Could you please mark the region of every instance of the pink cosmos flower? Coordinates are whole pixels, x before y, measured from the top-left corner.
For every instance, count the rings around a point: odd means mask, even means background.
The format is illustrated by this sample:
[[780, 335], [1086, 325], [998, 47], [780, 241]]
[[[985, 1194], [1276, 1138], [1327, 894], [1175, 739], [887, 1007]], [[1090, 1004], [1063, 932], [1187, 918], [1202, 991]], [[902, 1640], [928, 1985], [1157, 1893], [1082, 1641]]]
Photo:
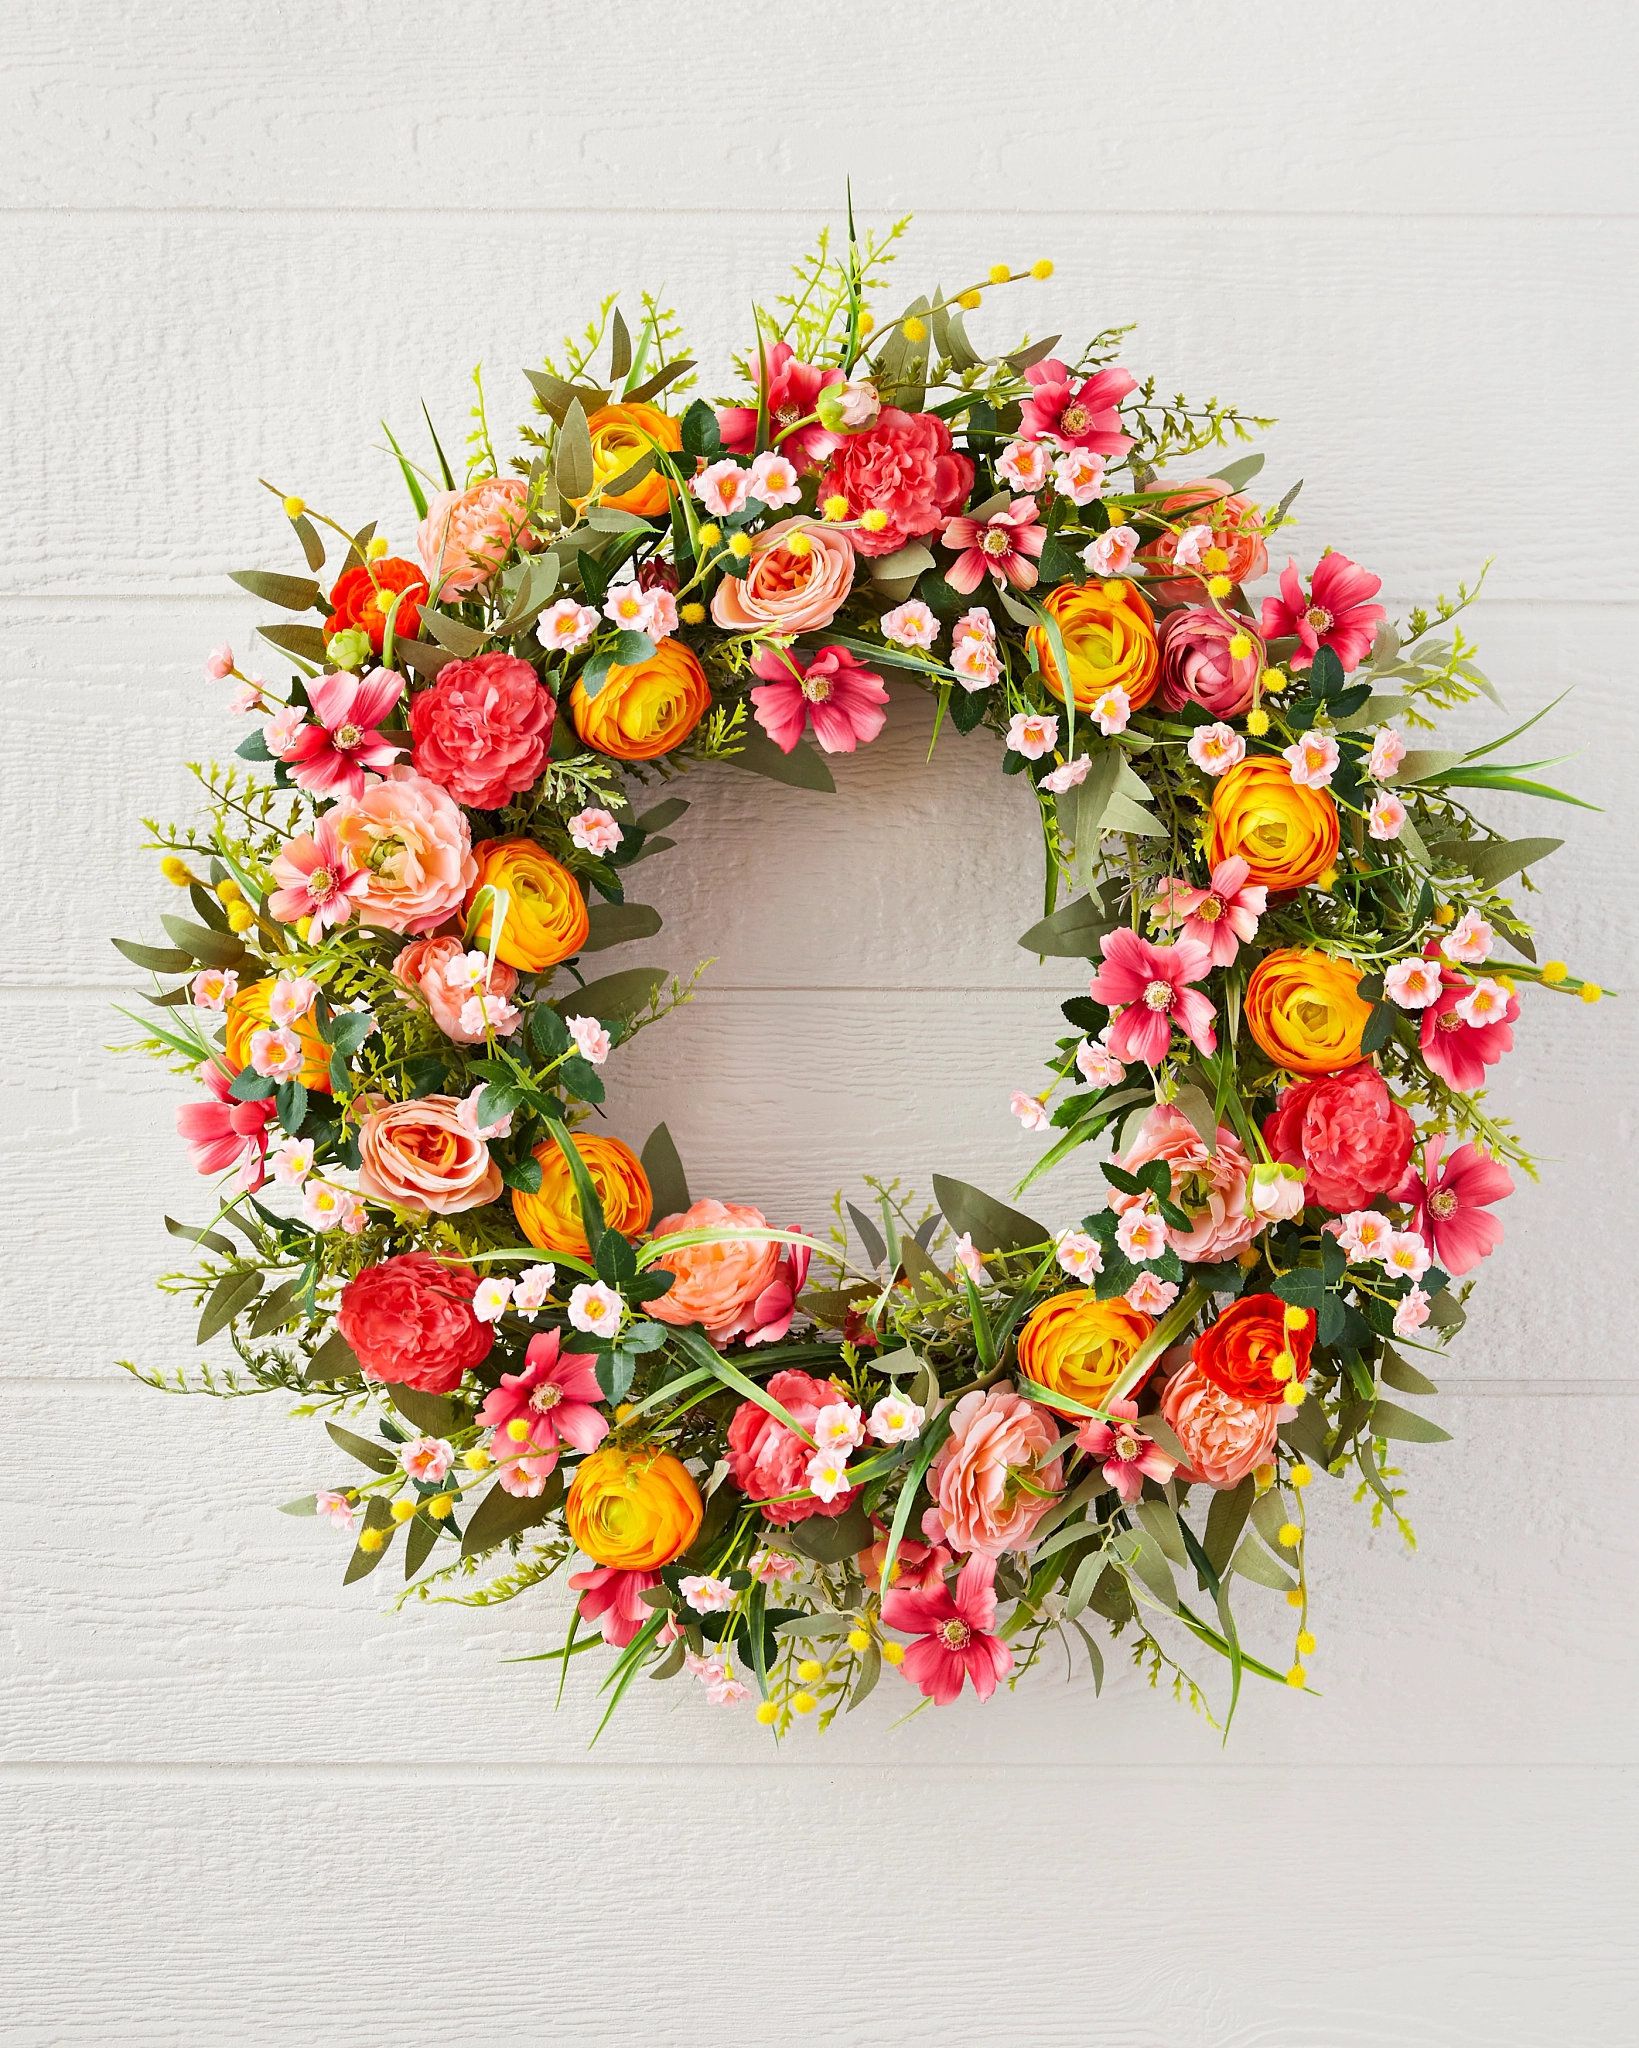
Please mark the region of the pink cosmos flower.
[[1177, 1283], [1165, 1281], [1151, 1271], [1142, 1271], [1126, 1291], [1123, 1298], [1133, 1308], [1143, 1313], [1158, 1316], [1171, 1306], [1180, 1291]]
[[402, 1470], [411, 1478], [425, 1484], [437, 1484], [446, 1477], [454, 1462], [454, 1448], [448, 1441], [427, 1434], [400, 1445], [398, 1452], [398, 1461]]
[[1115, 1488], [1125, 1504], [1138, 1499], [1145, 1477], [1166, 1485], [1176, 1469], [1176, 1462], [1137, 1428], [1138, 1405], [1132, 1400], [1112, 1400], [1106, 1404], [1114, 1422], [1090, 1418], [1077, 1433], [1080, 1446], [1102, 1465], [1104, 1480]]
[[1040, 1132], [1050, 1128], [1050, 1120], [1044, 1105], [1038, 1096], [1019, 1091], [1012, 1091], [1009, 1105], [1010, 1111], [1018, 1120], [1024, 1130], [1028, 1132]]
[[625, 1570], [600, 1566], [569, 1576], [568, 1586], [580, 1595], [578, 1610], [581, 1619], [596, 1623], [607, 1645], [621, 1650], [630, 1644], [653, 1617], [654, 1610], [642, 1600], [643, 1593], [661, 1584], [660, 1573], [647, 1570]]
[[1484, 1085], [1486, 1067], [1497, 1063], [1513, 1046], [1512, 1026], [1519, 1014], [1518, 997], [1509, 997], [1503, 1016], [1485, 1024], [1472, 1024], [1461, 1014], [1461, 1006], [1472, 993], [1472, 984], [1449, 967], [1440, 967], [1441, 987], [1424, 1010], [1420, 1030], [1420, 1050], [1427, 1065], [1454, 1089], [1468, 1093]]
[[1200, 888], [1172, 878], [1162, 880], [1152, 914], [1163, 924], [1182, 924], [1182, 937], [1206, 947], [1213, 967], [1227, 967], [1235, 961], [1241, 941], [1251, 942], [1267, 905], [1267, 886], [1248, 885], [1249, 863], [1233, 856], [1214, 867], [1209, 888]]
[[598, 1407], [604, 1398], [596, 1377], [593, 1355], [561, 1351], [561, 1333], [555, 1329], [531, 1337], [521, 1374], [503, 1374], [498, 1386], [487, 1395], [478, 1415], [479, 1422], [494, 1432], [491, 1450], [506, 1477], [506, 1463], [522, 1459], [540, 1463], [538, 1476], [544, 1480], [555, 1467], [563, 1444], [584, 1454], [596, 1449], [608, 1432], [610, 1422]]
[[1186, 748], [1190, 759], [1208, 775], [1217, 778], [1245, 757], [1245, 740], [1228, 724], [1218, 723], [1198, 728], [1192, 735]]
[[[754, 366], [765, 393], [768, 434], [778, 451], [807, 471], [836, 449], [841, 437], [825, 429], [814, 416], [820, 390], [845, 381], [841, 368], [822, 369], [797, 361], [789, 343], [760, 341]], [[755, 447], [758, 425], [757, 405], [720, 407], [716, 414], [721, 444], [732, 453], [750, 455]]]
[[1056, 795], [1062, 795], [1084, 782], [1091, 768], [1091, 756], [1080, 755], [1062, 763], [1043, 777], [1040, 786]]
[[1495, 931], [1478, 912], [1469, 909], [1441, 941], [1440, 950], [1448, 960], [1472, 965], [1482, 963], [1489, 957], [1495, 946]]
[[599, 616], [596, 611], [572, 598], [563, 598], [552, 605], [539, 617], [536, 630], [543, 647], [549, 652], [573, 652], [586, 643], [598, 629]]
[[1058, 1264], [1069, 1275], [1085, 1285], [1103, 1271], [1102, 1249], [1097, 1239], [1082, 1230], [1067, 1229], [1060, 1232], [1055, 1241], [1055, 1253]]
[[748, 471], [732, 460], [721, 460], [710, 465], [690, 481], [690, 489], [710, 513], [717, 517], [732, 516], [744, 509], [750, 495], [750, 480]]
[[1050, 437], [1062, 447], [1082, 449], [1106, 457], [1122, 457], [1134, 443], [1120, 428], [1119, 404], [1137, 385], [1128, 372], [1113, 366], [1102, 369], [1073, 388], [1069, 366], [1057, 358], [1048, 358], [1024, 371], [1032, 392], [1021, 408], [1020, 435], [1032, 441]]
[[1108, 1027], [1096, 1040], [1084, 1040], [1076, 1051], [1075, 1062], [1078, 1069], [1089, 1083], [1099, 1087], [1110, 1087], [1125, 1078], [1125, 1066], [1114, 1056], [1106, 1042]]
[[1405, 756], [1406, 746], [1403, 737], [1393, 728], [1385, 725], [1376, 729], [1366, 764], [1366, 772], [1373, 780], [1386, 781], [1396, 773]]
[[1431, 1298], [1424, 1290], [1414, 1284], [1397, 1304], [1393, 1318], [1393, 1331], [1397, 1336], [1408, 1337], [1429, 1320]]
[[1035, 497], [1016, 498], [984, 522], [962, 515], [948, 521], [941, 536], [944, 547], [959, 551], [956, 560], [945, 572], [945, 579], [955, 590], [968, 595], [978, 588], [987, 570], [997, 584], [1010, 583], [1017, 588], [1031, 588], [1039, 578], [1034, 558], [1041, 556], [1047, 529], [1038, 523]]
[[238, 978], [236, 970], [204, 969], [194, 977], [190, 986], [191, 1001], [195, 1007], [221, 1012], [237, 992]]
[[1096, 696], [1090, 708], [1090, 715], [1097, 721], [1104, 736], [1112, 736], [1125, 730], [1131, 716], [1131, 702], [1125, 690], [1119, 686], [1112, 686]]
[[387, 740], [378, 728], [403, 693], [403, 679], [395, 673], [378, 669], [361, 678], [339, 672], [310, 680], [308, 694], [317, 722], [304, 725], [281, 755], [299, 785], [316, 794], [358, 797], [366, 787], [365, 770], [389, 768], [404, 748]]
[[968, 1678], [981, 1699], [991, 1696], [999, 1680], [1013, 1668], [1013, 1652], [995, 1633], [994, 1559], [975, 1553], [949, 1588], [942, 1584], [925, 1590], [891, 1589], [883, 1599], [882, 1616], [885, 1625], [917, 1637], [899, 1665], [903, 1675], [939, 1706], [954, 1703]]
[[1053, 477], [1054, 488], [1078, 507], [1084, 506], [1103, 494], [1105, 459], [1081, 449], [1070, 449], [1062, 455], [1055, 466]]
[[1294, 559], [1281, 574], [1279, 597], [1266, 597], [1262, 602], [1261, 627], [1264, 639], [1295, 635], [1301, 644], [1287, 664], [1294, 672], [1308, 668], [1321, 645], [1333, 649], [1346, 673], [1356, 670], [1371, 648], [1378, 624], [1387, 616], [1384, 606], [1368, 602], [1381, 589], [1381, 580], [1338, 553], [1328, 553], [1317, 563], [1306, 599]]
[[1455, 1277], [1466, 1274], [1503, 1241], [1503, 1225], [1489, 1213], [1489, 1205], [1514, 1192], [1514, 1182], [1507, 1168], [1469, 1142], [1441, 1161], [1447, 1136], [1437, 1133], [1425, 1143], [1421, 1174], [1413, 1166], [1392, 1198], [1413, 1205], [1412, 1228], [1431, 1245], [1437, 1263]]
[[1442, 984], [1440, 969], [1425, 958], [1412, 958], [1395, 963], [1385, 974], [1385, 992], [1389, 999], [1405, 1009], [1421, 1009], [1434, 1002], [1440, 993]]
[[996, 465], [996, 473], [1021, 492], [1038, 493], [1047, 483], [1051, 454], [1050, 450], [1044, 443], [1019, 440], [1010, 443]]
[[1081, 560], [1092, 573], [1102, 576], [1118, 576], [1124, 574], [1132, 563], [1139, 544], [1139, 535], [1133, 527], [1123, 524], [1110, 528], [1082, 551]]
[[1058, 737], [1058, 722], [1055, 716], [1032, 713], [1015, 713], [1010, 721], [1005, 738], [1006, 747], [1029, 761], [1039, 759], [1052, 750]]
[[598, 1019], [572, 1015], [565, 1020], [565, 1025], [580, 1055], [593, 1065], [601, 1065], [608, 1059], [612, 1046], [611, 1035]]
[[233, 674], [235, 666], [233, 651], [230, 644], [224, 643], [210, 653], [204, 665], [204, 671], [209, 679], [223, 680]]
[[609, 812], [597, 807], [587, 807], [567, 821], [572, 844], [600, 858], [617, 849], [625, 837], [622, 829]]
[[1211, 958], [1205, 947], [1187, 938], [1165, 947], [1157, 947], [1124, 926], [1106, 935], [1101, 942], [1103, 965], [1088, 987], [1094, 999], [1119, 1013], [1112, 1017], [1108, 1041], [1113, 1056], [1123, 1061], [1139, 1060], [1156, 1068], [1166, 1057], [1175, 1023], [1201, 1053], [1211, 1054], [1216, 1048], [1213, 1005], [1204, 993], [1191, 986], [1211, 971]]
[[1408, 813], [1401, 799], [1387, 791], [1379, 793], [1369, 806], [1367, 817], [1368, 830], [1371, 837], [1379, 841], [1392, 841], [1399, 837], [1407, 821]]
[[237, 1186], [252, 1192], [263, 1183], [267, 1130], [276, 1113], [272, 1099], [240, 1102], [231, 1095], [233, 1077], [213, 1060], [201, 1069], [199, 1078], [214, 1100], [181, 1104], [176, 1111], [176, 1130], [188, 1146], [194, 1170], [202, 1174], [216, 1174], [238, 1166]]
[[904, 647], [922, 649], [931, 648], [937, 640], [940, 628], [938, 619], [923, 601], [912, 599], [900, 605], [881, 617], [879, 625], [885, 639]]
[[801, 496], [800, 473], [795, 460], [783, 450], [770, 450], [756, 457], [749, 473], [749, 495], [773, 511], [798, 502]]
[[341, 924], [354, 915], [357, 900], [369, 888], [369, 872], [354, 865], [337, 837], [334, 812], [328, 812], [316, 822], [313, 833], [292, 838], [270, 864], [273, 877], [280, 886], [267, 897], [267, 910], [276, 920], [289, 924], [310, 918], [315, 942], [328, 924]]
[[753, 672], [765, 680], [750, 692], [758, 722], [784, 753], [792, 753], [810, 720], [821, 748], [827, 752], [849, 752], [877, 737], [886, 721], [887, 691], [878, 675], [860, 665], [846, 649], [830, 644], [820, 648], [805, 668], [795, 649], [761, 648], [752, 663]]
[[1329, 785], [1338, 766], [1339, 754], [1337, 743], [1330, 735], [1317, 731], [1310, 731], [1281, 752], [1289, 764], [1291, 781], [1297, 786], [1323, 789]]

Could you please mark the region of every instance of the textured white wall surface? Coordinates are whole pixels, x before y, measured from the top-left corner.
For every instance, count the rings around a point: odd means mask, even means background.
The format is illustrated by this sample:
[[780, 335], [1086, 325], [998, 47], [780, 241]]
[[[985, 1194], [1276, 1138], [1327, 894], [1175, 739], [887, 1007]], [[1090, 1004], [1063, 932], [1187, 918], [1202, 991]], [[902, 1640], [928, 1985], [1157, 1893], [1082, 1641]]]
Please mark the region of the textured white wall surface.
[[[853, 188], [868, 219], [918, 212], [904, 288], [1050, 254], [1058, 274], [1017, 309], [1038, 333], [1136, 319], [1131, 366], [1273, 415], [1268, 476], [1305, 479], [1298, 551], [1332, 543], [1382, 572], [1397, 610], [1497, 558], [1474, 630], [1515, 720], [1575, 687], [1535, 734], [1600, 812], [1507, 806], [1506, 825], [1567, 837], [1539, 878], [1549, 948], [1617, 985], [1633, 982], [1635, 279], [1634, 15], [1621, 4], [1035, 4], [762, 5], [11, 0], [0, 77], [6, 429], [0, 440], [0, 645], [6, 890], [0, 1388], [5, 1407], [2, 2040], [8, 2044], [926, 2044], [1099, 2043], [1101, 2048], [1529, 2048], [1639, 2040], [1635, 1844], [1634, 1005], [1531, 1002], [1493, 1095], [1549, 1162], [1516, 1196], [1436, 1407], [1456, 1441], [1403, 1456], [1417, 1554], [1318, 1484], [1316, 1699], [1256, 1686], [1230, 1741], [1118, 1669], [1103, 1693], [1042, 1671], [1016, 1695], [890, 1728], [908, 1700], [890, 1680], [845, 1727], [785, 1747], [680, 1687], [642, 1688], [596, 1750], [586, 1665], [557, 1715], [540, 1669], [501, 1662], [552, 1640], [558, 1603], [387, 1613], [384, 1581], [340, 1590], [341, 1539], [269, 1507], [335, 1475], [317, 1434], [272, 1403], [167, 1399], [118, 1373], [191, 1361], [190, 1320], [150, 1286], [170, 1258], [158, 1217], [200, 1205], [170, 1126], [181, 1083], [105, 1049], [123, 976], [105, 935], [155, 931], [160, 886], [137, 821], [188, 806], [185, 762], [233, 744], [200, 658], [259, 619], [224, 572], [278, 560], [287, 530], [256, 476], [410, 539], [376, 421], [457, 420], [481, 359], [498, 423], [523, 412], [519, 374], [608, 287], [664, 286], [708, 363], [746, 340], [747, 307]], [[810, 1222], [863, 1171], [1010, 1185], [1034, 1150], [1005, 1114], [1079, 977], [1016, 948], [1040, 888], [1025, 817], [984, 736], [927, 754], [928, 706], [897, 692], [889, 731], [820, 798], [719, 769], [694, 778], [681, 849], [644, 873], [674, 966], [715, 958], [697, 1002], [623, 1055], [613, 1124], [635, 1137], [668, 1118], [696, 1186]], [[1286, 1612], [1246, 1601], [1257, 1645], [1284, 1664]], [[1085, 1203], [1072, 1168], [1035, 1203], [1071, 1218]]]

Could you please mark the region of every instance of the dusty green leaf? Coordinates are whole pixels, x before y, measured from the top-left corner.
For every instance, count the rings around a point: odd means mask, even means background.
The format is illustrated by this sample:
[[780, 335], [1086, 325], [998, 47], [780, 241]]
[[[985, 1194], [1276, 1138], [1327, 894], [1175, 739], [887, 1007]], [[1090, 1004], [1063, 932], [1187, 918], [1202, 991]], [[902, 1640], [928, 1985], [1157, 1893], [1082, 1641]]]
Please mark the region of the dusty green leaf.
[[588, 935], [582, 946], [582, 952], [594, 952], [653, 935], [661, 929], [662, 921], [659, 912], [651, 906], [636, 904], [603, 904], [590, 905]]
[[980, 1253], [1007, 1253], [1045, 1245], [1051, 1235], [1046, 1226], [964, 1182], [935, 1174], [933, 1178], [934, 1196], [949, 1226], [960, 1234], [966, 1233]]

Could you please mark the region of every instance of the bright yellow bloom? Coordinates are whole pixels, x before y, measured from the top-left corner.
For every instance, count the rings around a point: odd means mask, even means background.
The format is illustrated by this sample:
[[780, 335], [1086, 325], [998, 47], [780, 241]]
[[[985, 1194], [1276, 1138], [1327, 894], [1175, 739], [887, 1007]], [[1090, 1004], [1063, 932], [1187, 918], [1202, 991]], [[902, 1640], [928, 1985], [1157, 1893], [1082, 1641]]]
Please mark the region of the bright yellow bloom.
[[1296, 1639], [1296, 1648], [1301, 1655], [1313, 1654], [1317, 1646], [1315, 1637], [1308, 1631], [1304, 1630], [1299, 1633]]
[[825, 499], [821, 508], [823, 519], [829, 522], [841, 521], [847, 517], [849, 509], [847, 499], [839, 494], [832, 494]]
[[1566, 979], [1569, 971], [1566, 963], [1559, 960], [1551, 960], [1541, 968], [1541, 979], [1545, 984], [1554, 985]]
[[752, 542], [750, 536], [742, 532], [736, 532], [729, 541], [729, 551], [735, 558], [744, 560], [752, 553]]
[[169, 881], [179, 887], [186, 887], [196, 879], [180, 857], [172, 855], [164, 858], [160, 864], [162, 875]]
[[1595, 1003], [1602, 999], [1603, 991], [1599, 984], [1592, 982], [1584, 982], [1579, 991], [1580, 999], [1586, 1003]]
[[1054, 264], [1049, 259], [1042, 259], [1031, 265], [1031, 277], [1039, 281], [1046, 281], [1054, 274]]
[[420, 1504], [416, 1498], [401, 1498], [393, 1502], [390, 1510], [393, 1520], [397, 1523], [403, 1523], [413, 1518]]
[[800, 1715], [806, 1715], [811, 1713], [815, 1710], [817, 1702], [812, 1695], [804, 1691], [795, 1695], [791, 1702], [794, 1711]]
[[883, 1655], [885, 1660], [892, 1665], [897, 1666], [902, 1663], [905, 1653], [904, 1645], [891, 1641], [885, 1643], [883, 1647]]
[[291, 494], [283, 499], [283, 508], [287, 516], [293, 521], [302, 515], [306, 508], [304, 500], [298, 495]]
[[906, 318], [902, 324], [905, 337], [912, 342], [920, 342], [926, 339], [928, 331], [924, 322], [917, 318]]
[[977, 310], [982, 303], [982, 295], [978, 289], [971, 289], [959, 296], [957, 303], [962, 307], [969, 310]]
[[889, 516], [886, 510], [879, 508], [871, 508], [862, 513], [859, 524], [867, 531], [880, 532], [886, 528]]
[[990, 283], [994, 285], [1002, 285], [1010, 281], [1012, 273], [1009, 265], [1003, 263], [992, 266], [988, 274]]
[[693, 626], [697, 626], [703, 623], [707, 615], [705, 606], [697, 602], [690, 602], [680, 608], [680, 617], [683, 623]]
[[1268, 732], [1270, 720], [1267, 713], [1259, 707], [1254, 707], [1246, 716], [1247, 731], [1254, 737], [1262, 737]]
[[389, 550], [389, 542], [383, 537], [373, 537], [368, 545], [367, 556], [370, 561], [376, 561], [385, 557]]
[[367, 1552], [374, 1552], [381, 1549], [386, 1539], [386, 1532], [379, 1528], [366, 1528], [359, 1534], [358, 1547]]
[[762, 1725], [770, 1725], [776, 1721], [778, 1717], [779, 1710], [775, 1702], [768, 1700], [761, 1701], [755, 1711], [755, 1718]]
[[823, 1666], [819, 1661], [809, 1658], [801, 1661], [797, 1668], [799, 1678], [808, 1683], [818, 1680], [823, 1674]]

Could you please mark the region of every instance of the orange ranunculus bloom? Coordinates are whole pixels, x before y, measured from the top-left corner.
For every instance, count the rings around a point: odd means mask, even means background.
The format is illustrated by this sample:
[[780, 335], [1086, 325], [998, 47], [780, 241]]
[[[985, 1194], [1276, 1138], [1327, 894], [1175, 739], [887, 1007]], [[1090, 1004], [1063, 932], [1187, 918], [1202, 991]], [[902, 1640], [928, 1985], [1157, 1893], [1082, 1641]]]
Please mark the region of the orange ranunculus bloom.
[[[681, 424], [654, 406], [639, 402], [614, 403], [594, 410], [588, 420], [593, 459], [595, 488], [599, 490], [634, 466], [653, 446], [669, 452], [681, 449]], [[666, 510], [671, 486], [664, 473], [655, 467], [626, 491], [601, 497], [605, 506], [648, 517]]]
[[[1121, 687], [1134, 711], [1149, 701], [1159, 683], [1159, 652], [1153, 612], [1137, 586], [1123, 578], [1081, 585], [1061, 584], [1042, 597], [1043, 606], [1058, 623], [1068, 659], [1076, 711], [1088, 711], [1100, 695], [1112, 687]], [[1033, 627], [1026, 636], [1037, 658], [1045, 687], [1062, 701], [1065, 694], [1046, 628]]]
[[1253, 1038], [1275, 1065], [1289, 1072], [1313, 1077], [1338, 1072], [1360, 1059], [1362, 1036], [1373, 1006], [1358, 994], [1359, 971], [1316, 950], [1282, 949], [1267, 954], [1253, 972], [1244, 997], [1244, 1014]]
[[570, 713], [579, 736], [590, 746], [616, 759], [637, 761], [655, 758], [682, 743], [711, 705], [710, 689], [703, 668], [693, 652], [674, 637], [665, 639], [650, 658], [630, 666], [612, 665], [597, 696], [589, 696], [578, 678], [570, 698]]
[[[542, 1186], [534, 1195], [514, 1190], [511, 1199], [516, 1220], [528, 1241], [541, 1248], [587, 1257], [589, 1252], [579, 1201], [569, 1166], [555, 1140], [549, 1139], [533, 1150], [542, 1171]], [[571, 1139], [586, 1166], [609, 1227], [630, 1239], [648, 1225], [654, 1201], [640, 1159], [621, 1140], [600, 1134], [576, 1132]]]
[[1206, 843], [1206, 857], [1210, 868], [1236, 856], [1248, 862], [1250, 882], [1278, 891], [1293, 891], [1317, 880], [1335, 861], [1340, 843], [1337, 807], [1327, 791], [1294, 784], [1287, 762], [1276, 756], [1249, 756], [1221, 776], [1214, 789]]
[[566, 1527], [580, 1549], [597, 1563], [623, 1570], [653, 1570], [674, 1560], [690, 1547], [703, 1521], [703, 1502], [695, 1482], [676, 1456], [650, 1448], [626, 1449], [606, 1444], [581, 1461], [576, 1469], [564, 1506]]
[[1031, 1312], [1018, 1335], [1017, 1348], [1020, 1371], [1050, 1394], [1059, 1393], [1084, 1406], [1103, 1406], [1137, 1350], [1155, 1329], [1154, 1320], [1119, 1297], [1099, 1302], [1090, 1290], [1074, 1289], [1054, 1295]]
[[[1311, 1311], [1301, 1311], [1301, 1325], [1289, 1329], [1286, 1322], [1287, 1304], [1273, 1294], [1246, 1295], [1232, 1303], [1193, 1344], [1193, 1362], [1207, 1380], [1226, 1393], [1257, 1404], [1282, 1402], [1286, 1384], [1308, 1378], [1317, 1319]], [[1275, 1368], [1282, 1356], [1290, 1356], [1291, 1366], [1283, 1379]]]
[[383, 652], [386, 620], [401, 592], [405, 593], [394, 617], [395, 641], [415, 639], [420, 624], [420, 604], [428, 595], [427, 577], [418, 566], [401, 558], [387, 557], [366, 565], [355, 566], [338, 577], [331, 592], [332, 611], [323, 629], [326, 642], [349, 627], [364, 630], [376, 655]]
[[[502, 962], [528, 973], [539, 973], [578, 952], [589, 934], [589, 915], [585, 897], [571, 873], [532, 838], [521, 836], [481, 842], [474, 850], [478, 876], [466, 900], [469, 909], [483, 885], [506, 892], [510, 899], [496, 952]], [[488, 947], [493, 911], [487, 907], [473, 935], [474, 945]]]
[[[275, 980], [268, 977], [239, 990], [227, 1003], [225, 1027], [225, 1051], [228, 1064], [236, 1071], [249, 1065], [253, 1033], [272, 1027], [271, 998]], [[315, 1013], [311, 1008], [292, 1026], [303, 1047], [303, 1061], [298, 1078], [310, 1092], [332, 1093], [330, 1077], [330, 1048], [319, 1035]]]

